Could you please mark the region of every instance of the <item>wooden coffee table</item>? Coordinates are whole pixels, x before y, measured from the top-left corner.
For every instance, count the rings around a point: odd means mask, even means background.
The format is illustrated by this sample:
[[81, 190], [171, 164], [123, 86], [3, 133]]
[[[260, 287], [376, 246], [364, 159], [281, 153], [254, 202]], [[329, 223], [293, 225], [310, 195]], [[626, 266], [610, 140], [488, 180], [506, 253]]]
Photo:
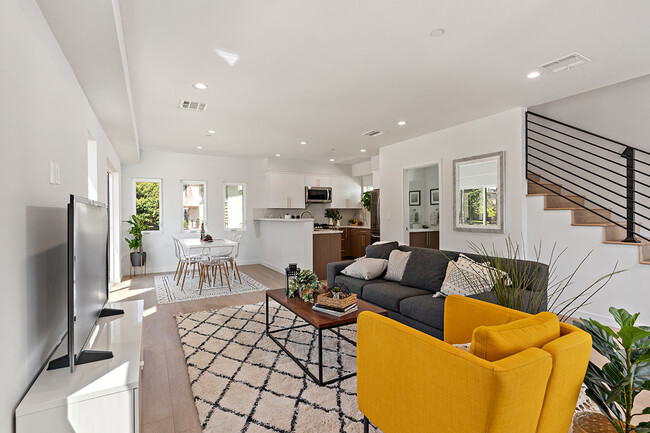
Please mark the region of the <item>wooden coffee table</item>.
[[[298, 297], [287, 298], [284, 288], [266, 291], [266, 334], [318, 385], [323, 386], [355, 376], [356, 372], [340, 376], [323, 382], [322, 335], [323, 330], [329, 330], [355, 346], [356, 342], [344, 336], [335, 329], [344, 326], [356, 323], [359, 314], [364, 311], [368, 311], [387, 316], [387, 310], [359, 299], [357, 301], [357, 310], [340, 317], [312, 310], [313, 304], [307, 303]], [[312, 325], [318, 332], [318, 363], [319, 371], [317, 377], [281, 343], [273, 334]], [[277, 302], [282, 306], [306, 321], [308, 323], [275, 330], [269, 330], [269, 298]]]

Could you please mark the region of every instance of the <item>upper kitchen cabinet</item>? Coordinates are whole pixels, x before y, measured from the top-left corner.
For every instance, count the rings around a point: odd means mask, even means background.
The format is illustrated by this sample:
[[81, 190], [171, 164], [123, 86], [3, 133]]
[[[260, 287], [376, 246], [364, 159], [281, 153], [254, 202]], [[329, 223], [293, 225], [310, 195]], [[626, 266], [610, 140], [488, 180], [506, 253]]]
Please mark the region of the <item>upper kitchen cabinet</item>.
[[267, 172], [266, 175], [268, 192], [267, 199], [267, 207], [272, 208], [305, 208], [305, 176], [298, 174], [285, 173]]
[[342, 176], [331, 176], [332, 199], [331, 208], [361, 208], [361, 185], [355, 178]]
[[332, 177], [328, 176], [320, 175], [307, 175], [304, 177], [305, 182], [305, 186], [314, 187], [332, 187]]

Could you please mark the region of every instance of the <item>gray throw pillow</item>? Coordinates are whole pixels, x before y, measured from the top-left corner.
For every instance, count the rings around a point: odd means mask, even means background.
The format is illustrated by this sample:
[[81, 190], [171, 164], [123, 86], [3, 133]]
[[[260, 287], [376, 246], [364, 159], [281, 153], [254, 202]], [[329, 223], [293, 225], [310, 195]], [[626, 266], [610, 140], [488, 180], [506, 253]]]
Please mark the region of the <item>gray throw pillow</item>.
[[410, 257], [408, 261], [400, 284], [406, 286], [427, 290], [433, 292], [439, 291], [445, 278], [448, 262], [451, 260], [456, 260], [458, 256], [457, 252], [418, 248], [413, 248]]
[[386, 243], [370, 245], [366, 247], [366, 258], [378, 258], [388, 260], [392, 251], [398, 247], [398, 241], [393, 241], [391, 242], [386, 242]]

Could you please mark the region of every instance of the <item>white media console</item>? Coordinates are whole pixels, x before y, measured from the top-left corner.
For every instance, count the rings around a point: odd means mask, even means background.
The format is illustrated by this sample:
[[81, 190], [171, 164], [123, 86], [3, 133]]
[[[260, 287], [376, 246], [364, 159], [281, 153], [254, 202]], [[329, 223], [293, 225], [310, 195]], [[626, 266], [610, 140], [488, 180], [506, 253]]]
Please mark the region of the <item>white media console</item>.
[[[124, 310], [124, 315], [100, 318], [88, 348], [92, 350], [108, 350], [113, 352], [114, 358], [77, 366], [73, 374], [68, 368], [42, 371], [16, 410], [16, 433], [138, 433], [140, 405], [139, 396], [142, 359], [142, 335], [143, 301], [139, 301], [110, 303], [105, 306]], [[62, 356], [68, 351], [65, 339], [51, 358]]]

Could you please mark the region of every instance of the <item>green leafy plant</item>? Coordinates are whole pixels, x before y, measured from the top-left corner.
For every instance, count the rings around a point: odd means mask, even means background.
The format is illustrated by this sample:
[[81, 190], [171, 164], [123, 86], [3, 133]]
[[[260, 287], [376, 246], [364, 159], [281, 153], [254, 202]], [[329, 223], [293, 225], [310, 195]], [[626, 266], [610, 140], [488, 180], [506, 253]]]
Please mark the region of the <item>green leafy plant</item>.
[[304, 301], [309, 303], [313, 303], [315, 299], [314, 294], [318, 292], [322, 287], [323, 285], [316, 274], [310, 270], [304, 270], [289, 281], [289, 288], [288, 297], [293, 297], [299, 294]]
[[159, 213], [160, 197], [160, 184], [157, 182], [136, 182], [136, 214], [143, 217], [144, 230], [159, 230], [160, 226], [160, 217]]
[[367, 211], [371, 211], [371, 191], [365, 191], [367, 192], [362, 193], [361, 200], [362, 205]]
[[142, 241], [143, 237], [142, 232], [145, 228], [144, 216], [140, 216], [133, 214], [130, 220], [123, 221], [130, 224], [129, 234], [132, 235], [132, 239], [126, 238], [125, 239], [131, 250], [135, 251], [142, 252]]
[[336, 286], [331, 289], [332, 294], [333, 293], [339, 293], [341, 292], [341, 288], [337, 286]]
[[330, 218], [336, 221], [342, 220], [342, 216], [339, 210], [340, 209], [330, 208], [325, 210], [325, 216], [326, 218]]
[[633, 417], [650, 414], [650, 406], [633, 414], [634, 399], [643, 391], [650, 391], [650, 326], [635, 326], [639, 313], [633, 315], [625, 310], [612, 307], [608, 310], [621, 329], [617, 332], [592, 319], [582, 319], [573, 323], [591, 335], [594, 349], [609, 361], [601, 368], [590, 361], [585, 378], [586, 392], [610, 421], [619, 433], [650, 433], [650, 422], [641, 422], [634, 426]]
[[[544, 278], [539, 278], [540, 274], [546, 272], [541, 262], [542, 250], [542, 241], [534, 247], [534, 258], [526, 263], [520, 261], [526, 259], [522, 247], [508, 236], [505, 241], [505, 251], [500, 251], [494, 244], [491, 249], [469, 242], [470, 248], [480, 257], [479, 261], [488, 263], [493, 267], [508, 274], [509, 279], [505, 279], [500, 272], [488, 269], [487, 274], [493, 289], [489, 292], [484, 292], [483, 286], [477, 283], [475, 279], [467, 277], [467, 281], [474, 291], [481, 296], [493, 298], [495, 303], [510, 308], [535, 314], [545, 309], [563, 317], [570, 317], [578, 310], [587, 304], [611, 279], [615, 275], [626, 270], [618, 270], [618, 261], [614, 266], [612, 271], [598, 278], [585, 288], [581, 288], [578, 294], [573, 296], [565, 296], [567, 289], [571, 286], [576, 275], [589, 257], [591, 252], [584, 257], [575, 269], [566, 276], [560, 278], [557, 274], [557, 266], [567, 248], [557, 253], [555, 243], [549, 256], [548, 275]], [[520, 290], [526, 286], [530, 290]]]

